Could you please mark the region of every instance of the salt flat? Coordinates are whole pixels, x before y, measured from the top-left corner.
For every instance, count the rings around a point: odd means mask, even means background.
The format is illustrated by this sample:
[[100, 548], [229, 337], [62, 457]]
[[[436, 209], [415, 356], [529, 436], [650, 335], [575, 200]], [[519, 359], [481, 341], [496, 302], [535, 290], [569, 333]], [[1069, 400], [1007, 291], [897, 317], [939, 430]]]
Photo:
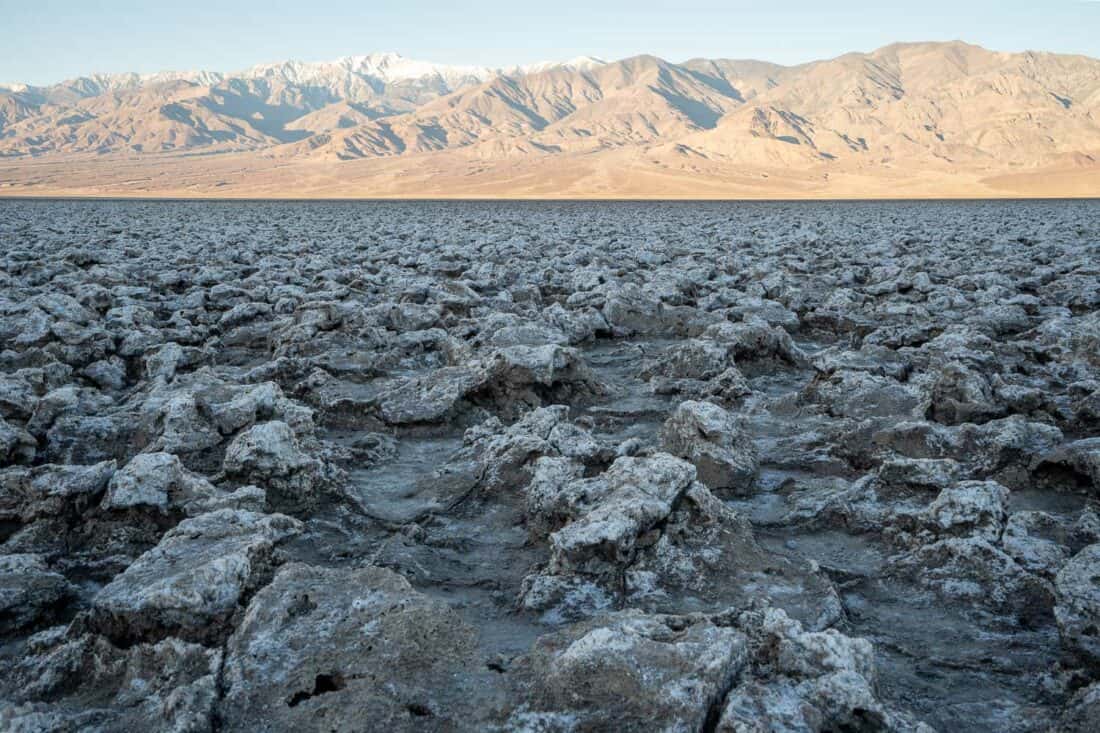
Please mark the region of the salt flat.
[[312, 202], [0, 200], [0, 728], [35, 730], [831, 730], [1091, 731], [1100, 713], [1100, 586], [1100, 203], [1091, 201], [973, 202]]

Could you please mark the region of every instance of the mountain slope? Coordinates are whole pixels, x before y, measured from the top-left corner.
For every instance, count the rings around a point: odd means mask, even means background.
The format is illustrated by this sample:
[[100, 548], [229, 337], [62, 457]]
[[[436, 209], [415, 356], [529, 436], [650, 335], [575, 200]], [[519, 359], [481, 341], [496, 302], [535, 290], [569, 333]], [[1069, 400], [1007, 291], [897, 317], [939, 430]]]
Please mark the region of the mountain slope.
[[852, 158], [862, 165], [889, 165], [912, 159], [925, 165], [960, 164], [1031, 166], [1049, 163], [1065, 153], [1100, 151], [1100, 109], [1095, 102], [1100, 75], [1100, 63], [1092, 59], [1041, 54], [1001, 54], [960, 43], [894, 45], [869, 54], [850, 55], [810, 66], [764, 93], [727, 118], [713, 132], [684, 141], [699, 149], [754, 163], [757, 141], [780, 141], [803, 146], [824, 159]]
[[[389, 52], [316, 63], [288, 62], [256, 66], [230, 75], [205, 71], [180, 73], [91, 75], [45, 87], [0, 88], [0, 156], [35, 156], [52, 153], [89, 153], [181, 151], [204, 147], [214, 152], [257, 149], [347, 127], [350, 120], [358, 123], [412, 111], [435, 99], [504, 74], [526, 74], [522, 68], [507, 70], [443, 65], [407, 59]], [[561, 67], [578, 70], [597, 67], [601, 61], [587, 57], [566, 62]], [[537, 70], [557, 68], [557, 64], [543, 64]]]
[[852, 54], [824, 62], [789, 68], [755, 62], [694, 60], [678, 66], [653, 57], [627, 59], [584, 72], [563, 69], [496, 79], [430, 102], [411, 113], [342, 130], [286, 154], [353, 158], [435, 151], [512, 141], [511, 149], [555, 153], [585, 153], [627, 145], [670, 146], [749, 165], [807, 165], [844, 159], [862, 167], [912, 161], [935, 167], [957, 164], [1032, 166], [1056, 161], [1060, 155], [1100, 151], [1096, 103], [1100, 62], [1091, 59], [1040, 54], [1001, 54], [960, 43], [894, 45], [869, 54]]
[[[312, 147], [313, 153], [355, 158], [357, 149], [365, 156], [437, 150], [522, 138], [525, 149], [549, 152], [588, 151], [676, 138], [697, 130], [713, 128], [722, 116], [742, 103], [724, 87], [688, 70], [649, 55], [588, 68], [565, 67], [513, 76], [503, 76], [423, 105], [413, 113], [334, 134], [327, 144]], [[364, 136], [382, 135], [391, 140], [383, 149], [358, 145]]]
[[303, 171], [318, 182], [318, 196], [359, 180], [370, 196], [406, 192], [406, 183], [445, 195], [497, 191], [624, 193], [683, 189], [708, 194], [739, 190], [835, 190], [882, 185], [979, 192], [988, 186], [1063, 186], [1053, 192], [1100, 191], [1100, 61], [1086, 57], [1038, 53], [1003, 53], [957, 42], [902, 44], [791, 67], [750, 60], [694, 59], [678, 64], [648, 55], [608, 63], [588, 56], [560, 63], [498, 69], [434, 65], [389, 54], [346, 57], [333, 62], [268, 64], [231, 74], [199, 72], [84, 77], [49, 87], [0, 87], [0, 157], [7, 159], [8, 188], [54, 179], [41, 171], [88, 170], [97, 181], [111, 180], [122, 156], [136, 156], [134, 166], [168, 166], [194, 177], [194, 189], [256, 186], [298, 170], [283, 186], [301, 185]]

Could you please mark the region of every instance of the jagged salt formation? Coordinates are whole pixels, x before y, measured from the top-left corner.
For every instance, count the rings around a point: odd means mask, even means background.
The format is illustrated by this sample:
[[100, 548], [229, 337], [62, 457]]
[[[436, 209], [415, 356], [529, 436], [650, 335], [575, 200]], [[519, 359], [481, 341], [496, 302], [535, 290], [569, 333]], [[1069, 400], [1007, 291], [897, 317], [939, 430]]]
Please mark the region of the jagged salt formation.
[[8, 202], [0, 204], [0, 480], [0, 728], [7, 730], [238, 730], [765, 731], [1093, 730], [1100, 697], [1100, 507], [1100, 232], [1094, 204], [601, 205]]

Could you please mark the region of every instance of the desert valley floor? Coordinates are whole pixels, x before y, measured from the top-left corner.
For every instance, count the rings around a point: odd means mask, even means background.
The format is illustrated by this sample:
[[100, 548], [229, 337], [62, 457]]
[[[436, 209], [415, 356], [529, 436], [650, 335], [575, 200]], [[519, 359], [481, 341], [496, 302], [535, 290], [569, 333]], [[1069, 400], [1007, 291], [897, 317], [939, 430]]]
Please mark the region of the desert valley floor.
[[1100, 713], [1100, 203], [1090, 201], [870, 203], [199, 202], [0, 200], [0, 729], [20, 731], [954, 731], [1096, 731]]
[[249, 153], [208, 155], [174, 154], [46, 156], [38, 159], [0, 158], [0, 196], [37, 198], [42, 196], [198, 199], [239, 199], [554, 200], [832, 200], [1074, 198], [1094, 198], [1100, 190], [1100, 156], [1067, 156], [1062, 160], [1027, 166], [920, 165], [902, 161], [893, 165], [859, 162], [823, 162], [807, 167], [791, 167], [778, 162], [760, 164], [700, 156], [681, 151], [613, 150], [604, 153], [495, 159], [482, 151], [464, 150], [359, 160], [295, 160]]

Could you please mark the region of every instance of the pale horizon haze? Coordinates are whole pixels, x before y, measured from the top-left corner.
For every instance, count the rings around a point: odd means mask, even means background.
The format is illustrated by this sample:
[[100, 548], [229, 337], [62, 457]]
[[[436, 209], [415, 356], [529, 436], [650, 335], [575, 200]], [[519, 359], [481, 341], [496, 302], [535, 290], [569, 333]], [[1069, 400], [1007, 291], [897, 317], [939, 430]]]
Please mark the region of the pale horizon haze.
[[255, 64], [293, 59], [315, 61], [385, 50], [432, 62], [496, 67], [560, 60], [586, 54], [612, 60], [648, 52], [676, 62], [695, 57], [751, 58], [791, 65], [853, 51], [869, 51], [896, 41], [962, 40], [1000, 51], [1038, 50], [1100, 57], [1100, 2], [1061, 0], [1050, 2], [942, 2], [906, 3], [887, 8], [872, 2], [837, 3], [823, 11], [822, 4], [797, 0], [780, 5], [738, 1], [692, 0], [676, 5], [639, 0], [635, 2], [585, 3], [569, 0], [540, 4], [414, 0], [402, 3], [331, 2], [308, 4], [280, 0], [237, 2], [198, 0], [179, 6], [154, 6], [141, 2], [43, 2], [32, 4], [0, 0], [0, 20], [6, 27], [4, 49], [0, 54], [0, 83], [48, 84], [85, 74], [200, 69], [232, 72]]

